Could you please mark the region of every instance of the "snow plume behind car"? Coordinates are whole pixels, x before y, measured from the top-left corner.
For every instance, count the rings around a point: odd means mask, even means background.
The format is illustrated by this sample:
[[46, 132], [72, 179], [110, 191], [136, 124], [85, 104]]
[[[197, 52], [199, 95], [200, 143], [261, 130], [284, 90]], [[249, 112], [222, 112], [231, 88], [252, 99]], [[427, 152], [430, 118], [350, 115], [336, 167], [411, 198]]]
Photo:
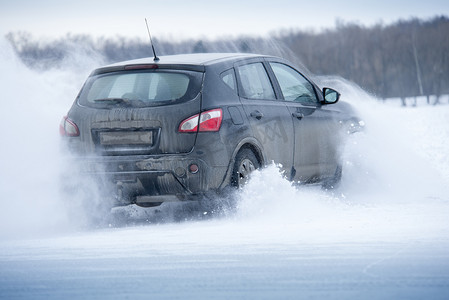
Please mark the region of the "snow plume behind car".
[[[443, 131], [435, 131], [432, 126], [447, 120], [447, 106], [439, 110], [429, 108], [405, 109], [383, 105], [359, 88], [344, 80], [332, 78], [321, 78], [323, 83], [336, 88], [342, 95], [342, 100], [350, 102], [356, 107], [366, 125], [365, 131], [352, 134], [344, 153], [344, 176], [339, 188], [331, 192], [323, 190], [317, 186], [295, 187], [280, 174], [275, 166], [256, 172], [254, 177], [238, 196], [237, 211], [220, 225], [225, 238], [232, 235], [237, 240], [251, 236], [260, 241], [273, 238], [289, 240], [289, 235], [326, 240], [340, 238], [344, 232], [346, 239], [365, 237], [367, 232], [373, 235], [392, 237], [405, 231], [411, 234], [416, 230], [433, 234], [442, 229], [447, 230], [445, 223], [439, 216], [431, 217], [432, 213], [448, 211], [448, 205], [440, 202], [448, 198], [447, 186], [448, 178], [447, 156], [432, 155], [432, 150], [422, 146], [431, 144], [438, 149], [447, 146], [448, 134]], [[80, 189], [76, 187], [89, 185], [89, 178], [81, 177], [76, 170], [67, 166], [62, 158], [68, 154], [59, 149], [58, 123], [75, 97], [83, 81], [91, 69], [103, 62], [76, 54], [66, 62], [64, 70], [52, 69], [41, 72], [30, 70], [20, 62], [6, 42], [2, 40], [0, 46], [1, 80], [3, 84], [1, 128], [2, 132], [2, 146], [0, 152], [0, 236], [12, 237], [68, 231], [85, 224], [85, 215], [92, 207], [80, 205], [78, 200], [88, 198], [93, 206], [101, 200], [101, 191], [88, 188]], [[131, 214], [135, 207], [128, 210], [128, 216], [147, 219], [160, 211], [172, 221], [172, 206], [164, 205], [158, 208], [138, 209], [145, 213]], [[70, 185], [61, 193], [61, 180]], [[239, 224], [240, 234], [235, 234], [235, 221]], [[388, 232], [392, 225], [399, 229], [396, 233]], [[416, 216], [424, 222], [415, 222]]]
[[67, 226], [67, 210], [59, 192], [59, 178], [60, 172], [67, 174], [75, 181], [77, 176], [71, 169], [64, 169], [61, 158], [61, 153], [59, 147], [60, 138], [57, 130], [61, 115], [73, 100], [90, 68], [99, 64], [95, 60], [82, 55], [82, 51], [74, 51], [72, 56], [65, 61], [62, 65], [64, 69], [48, 69], [44, 71], [31, 70], [20, 61], [6, 40], [0, 38], [0, 63], [2, 67], [0, 74], [2, 85], [0, 129], [1, 127], [0, 172], [0, 236], [12, 236], [16, 237], [22, 234], [32, 234], [58, 231]]

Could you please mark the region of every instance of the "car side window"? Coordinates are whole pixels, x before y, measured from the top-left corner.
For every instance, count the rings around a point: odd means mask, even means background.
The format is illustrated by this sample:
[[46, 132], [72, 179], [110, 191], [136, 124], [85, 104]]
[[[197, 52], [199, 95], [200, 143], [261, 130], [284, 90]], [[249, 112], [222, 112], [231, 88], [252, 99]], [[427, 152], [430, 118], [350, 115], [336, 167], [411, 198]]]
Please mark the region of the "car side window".
[[223, 71], [225, 72], [221, 73], [221, 77], [225, 84], [229, 86], [232, 90], [236, 91], [236, 85], [235, 74], [233, 69], [229, 69], [231, 70]]
[[280, 86], [283, 96], [286, 101], [290, 101], [297, 102], [303, 104], [317, 104], [318, 102], [315, 91], [311, 83], [301, 74], [292, 68], [284, 64], [278, 63], [270, 63], [270, 64]]
[[242, 65], [237, 68], [241, 83], [242, 87], [242, 97], [250, 99], [276, 99], [274, 91], [271, 83], [265, 68], [262, 63], [250, 63], [252, 64]]

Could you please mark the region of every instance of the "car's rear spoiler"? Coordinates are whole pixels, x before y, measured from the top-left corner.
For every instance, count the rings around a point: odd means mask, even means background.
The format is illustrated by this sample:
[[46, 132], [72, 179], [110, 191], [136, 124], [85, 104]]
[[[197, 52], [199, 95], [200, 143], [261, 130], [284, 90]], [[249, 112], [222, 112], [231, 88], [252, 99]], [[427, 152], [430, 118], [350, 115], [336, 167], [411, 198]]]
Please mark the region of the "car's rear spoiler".
[[110, 66], [99, 68], [93, 71], [91, 75], [103, 74], [104, 73], [120, 71], [126, 70], [149, 69], [163, 69], [184, 70], [201, 72], [205, 72], [205, 65], [179, 64], [162, 64], [152, 63], [150, 64], [131, 64], [116, 66]]

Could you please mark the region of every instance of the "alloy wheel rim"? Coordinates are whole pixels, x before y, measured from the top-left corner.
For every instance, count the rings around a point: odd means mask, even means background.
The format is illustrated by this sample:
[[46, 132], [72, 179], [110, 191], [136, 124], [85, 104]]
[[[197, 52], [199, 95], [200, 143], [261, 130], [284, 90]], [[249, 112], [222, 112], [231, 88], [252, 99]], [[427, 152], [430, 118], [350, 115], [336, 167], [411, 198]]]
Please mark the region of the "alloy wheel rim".
[[254, 171], [256, 169], [252, 161], [247, 158], [241, 161], [238, 171], [238, 183], [239, 187], [240, 187], [246, 184], [248, 181], [250, 173]]

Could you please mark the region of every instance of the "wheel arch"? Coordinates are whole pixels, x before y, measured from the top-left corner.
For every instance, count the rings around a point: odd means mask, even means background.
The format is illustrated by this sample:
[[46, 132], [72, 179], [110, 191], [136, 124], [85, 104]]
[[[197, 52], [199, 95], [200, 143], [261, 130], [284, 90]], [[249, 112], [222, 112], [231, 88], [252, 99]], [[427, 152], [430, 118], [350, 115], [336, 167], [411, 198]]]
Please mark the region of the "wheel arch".
[[232, 172], [237, 154], [243, 149], [249, 149], [253, 152], [257, 159], [261, 167], [265, 166], [266, 161], [266, 157], [263, 151], [263, 147], [261, 145], [256, 139], [252, 138], [246, 138], [241, 141], [235, 148], [232, 154], [232, 157], [227, 168], [226, 175], [220, 187], [223, 188], [229, 185], [231, 181]]
[[256, 157], [260, 165], [262, 166], [265, 164], [265, 160], [263, 156], [263, 154], [259, 147], [258, 147], [253, 144], [249, 143], [245, 143], [235, 152], [233, 156], [233, 159], [235, 162], [235, 158], [240, 151], [244, 149], [248, 149], [252, 151]]
[[230, 166], [233, 166], [233, 164], [238, 153], [240, 151], [244, 148], [249, 148], [255, 155], [258, 160], [260, 165], [264, 167], [266, 160], [266, 158], [262, 149], [263, 149], [262, 145], [255, 139], [253, 138], [246, 138], [248, 139], [244, 139], [236, 146], [232, 155], [232, 160]]

